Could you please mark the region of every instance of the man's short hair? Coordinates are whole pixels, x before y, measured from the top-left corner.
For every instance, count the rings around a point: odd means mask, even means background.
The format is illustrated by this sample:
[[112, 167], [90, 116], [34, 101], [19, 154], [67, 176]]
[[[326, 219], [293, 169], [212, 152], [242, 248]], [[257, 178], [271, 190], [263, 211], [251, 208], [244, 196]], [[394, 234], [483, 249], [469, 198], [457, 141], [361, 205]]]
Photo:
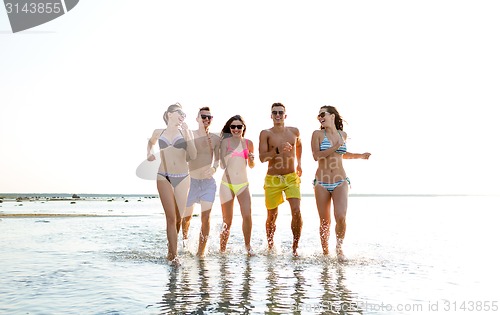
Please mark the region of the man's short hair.
[[283, 107], [285, 111], [286, 111], [286, 110], [285, 106], [281, 103], [277, 102], [278, 103], [273, 103], [271, 107], [271, 109], [272, 111], [272, 108], [278, 106]]
[[204, 111], [210, 111], [210, 108], [207, 106], [203, 107], [202, 106], [199, 110], [199, 112]]

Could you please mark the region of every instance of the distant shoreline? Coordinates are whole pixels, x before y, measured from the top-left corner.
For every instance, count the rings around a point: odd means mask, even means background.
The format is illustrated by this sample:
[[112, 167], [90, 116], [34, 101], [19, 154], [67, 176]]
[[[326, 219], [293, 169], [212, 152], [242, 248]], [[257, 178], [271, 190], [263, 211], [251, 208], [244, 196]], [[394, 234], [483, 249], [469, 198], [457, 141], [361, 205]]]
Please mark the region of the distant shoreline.
[[52, 218], [65, 217], [63, 218], [72, 217], [76, 218], [81, 217], [93, 217], [97, 218], [104, 217], [131, 217], [146, 216], [144, 215], [108, 215], [86, 214], [77, 214], [55, 213], [4, 213], [0, 213], [0, 218]]
[[156, 198], [159, 196], [156, 194], [84, 194], [62, 193], [0, 193], [0, 198], [15, 198], [19, 197], [34, 198], [42, 198], [65, 199], [81, 199], [104, 198], [135, 198], [133, 197], [142, 198]]
[[100, 201], [104, 200], [111, 201], [122, 199], [126, 201], [129, 199], [155, 199], [160, 197], [157, 195], [148, 195], [132, 194], [128, 195], [114, 194], [82, 194], [78, 195], [74, 194], [61, 194], [39, 193], [30, 194], [24, 193], [19, 194], [7, 193], [0, 193], [0, 203], [3, 201], [15, 201], [19, 202], [26, 201], [42, 201], [46, 202], [51, 201], [68, 201], [72, 202], [81, 201]]
[[[141, 199], [156, 199], [160, 197], [156, 194], [82, 194], [60, 193], [0, 193], [0, 204], [2, 201], [75, 201], [104, 200], [112, 201], [118, 199], [136, 198]], [[490, 194], [350, 194], [349, 197], [473, 197], [500, 196], [500, 195]], [[302, 194], [302, 197], [314, 197], [314, 194], [306, 194]], [[252, 194], [252, 197], [264, 197], [264, 194]]]

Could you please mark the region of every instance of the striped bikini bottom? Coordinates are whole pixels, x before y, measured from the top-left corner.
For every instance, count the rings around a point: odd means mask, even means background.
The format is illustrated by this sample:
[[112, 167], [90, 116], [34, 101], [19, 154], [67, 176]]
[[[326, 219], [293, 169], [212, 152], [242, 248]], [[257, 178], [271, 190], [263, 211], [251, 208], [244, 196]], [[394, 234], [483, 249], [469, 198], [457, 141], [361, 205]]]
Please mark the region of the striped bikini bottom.
[[349, 178], [347, 176], [345, 180], [340, 180], [333, 183], [329, 183], [318, 181], [315, 179], [314, 178], [313, 184], [314, 186], [318, 184], [325, 188], [327, 191], [332, 192], [333, 192], [336, 187], [340, 186], [343, 182], [347, 181], [349, 184], [350, 185], [351, 183]]

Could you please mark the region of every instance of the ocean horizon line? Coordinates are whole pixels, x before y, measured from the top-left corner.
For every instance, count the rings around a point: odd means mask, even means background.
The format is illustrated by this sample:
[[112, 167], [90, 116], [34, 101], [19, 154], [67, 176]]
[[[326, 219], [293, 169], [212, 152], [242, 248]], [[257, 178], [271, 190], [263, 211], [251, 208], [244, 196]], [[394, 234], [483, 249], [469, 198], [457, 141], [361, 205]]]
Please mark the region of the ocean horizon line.
[[[0, 199], [32, 198], [42, 198], [65, 199], [103, 198], [159, 198], [159, 194], [123, 193], [125, 194], [113, 193], [56, 193], [0, 193]], [[499, 194], [477, 194], [458, 193], [454, 194], [450, 193], [356, 193], [352, 194], [349, 194], [349, 197], [473, 197], [500, 196]], [[314, 193], [303, 193], [301, 197], [314, 197]], [[264, 193], [251, 194], [252, 197], [264, 197]]]

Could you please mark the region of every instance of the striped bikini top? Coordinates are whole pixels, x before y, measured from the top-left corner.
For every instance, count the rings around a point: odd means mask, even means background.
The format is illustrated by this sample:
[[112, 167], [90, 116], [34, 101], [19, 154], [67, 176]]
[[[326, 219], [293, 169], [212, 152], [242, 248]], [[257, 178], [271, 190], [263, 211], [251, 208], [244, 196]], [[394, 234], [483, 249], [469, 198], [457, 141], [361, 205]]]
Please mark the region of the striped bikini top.
[[[332, 147], [331, 143], [327, 137], [326, 134], [326, 130], [324, 130], [324, 137], [321, 143], [320, 144], [320, 151], [323, 151], [328, 149]], [[342, 155], [346, 153], [347, 151], [345, 140], [343, 143], [335, 152]], [[342, 136], [338, 130], [337, 130], [341, 139], [343, 139]]]

